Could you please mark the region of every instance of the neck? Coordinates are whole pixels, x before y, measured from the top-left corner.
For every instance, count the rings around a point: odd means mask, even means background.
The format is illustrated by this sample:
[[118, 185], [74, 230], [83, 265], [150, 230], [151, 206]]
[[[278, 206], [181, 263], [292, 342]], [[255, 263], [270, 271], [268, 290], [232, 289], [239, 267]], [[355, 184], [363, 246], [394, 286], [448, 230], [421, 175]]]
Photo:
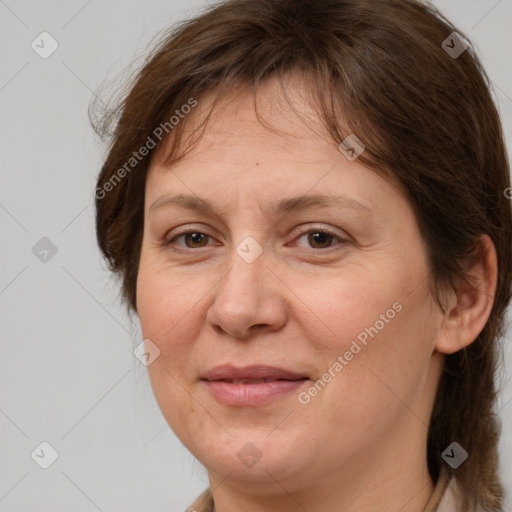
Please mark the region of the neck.
[[[323, 512], [327, 510], [341, 510], [345, 512], [372, 512], [376, 510], [383, 512], [422, 512], [432, 493], [434, 486], [429, 474], [426, 462], [425, 451], [420, 448], [414, 454], [410, 449], [409, 442], [418, 443], [415, 439], [404, 439], [402, 445], [402, 450], [395, 451], [388, 446], [379, 453], [375, 452], [370, 462], [365, 456], [323, 474], [321, 480], [313, 474], [303, 473], [301, 478], [293, 480], [270, 477], [272, 471], [268, 472], [268, 483], [261, 482], [257, 484], [241, 483], [219, 475], [209, 474], [215, 505], [215, 512], [274, 512], [294, 512], [298, 510], [306, 510], [310, 512]], [[383, 463], [389, 456], [389, 464]]]

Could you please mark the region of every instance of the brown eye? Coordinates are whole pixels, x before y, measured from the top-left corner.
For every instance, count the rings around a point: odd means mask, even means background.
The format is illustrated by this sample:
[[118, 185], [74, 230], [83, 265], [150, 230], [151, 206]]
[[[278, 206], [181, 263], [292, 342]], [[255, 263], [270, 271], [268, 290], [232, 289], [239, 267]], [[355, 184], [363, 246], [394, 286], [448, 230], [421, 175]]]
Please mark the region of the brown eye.
[[334, 238], [334, 236], [328, 233], [321, 231], [313, 231], [308, 234], [308, 241], [311, 246], [315, 248], [323, 248], [330, 247]]
[[185, 241], [185, 245], [190, 248], [194, 248], [201, 247], [207, 245], [209, 236], [202, 233], [196, 232], [188, 232], [190, 233], [185, 233], [180, 236], [183, 236]]

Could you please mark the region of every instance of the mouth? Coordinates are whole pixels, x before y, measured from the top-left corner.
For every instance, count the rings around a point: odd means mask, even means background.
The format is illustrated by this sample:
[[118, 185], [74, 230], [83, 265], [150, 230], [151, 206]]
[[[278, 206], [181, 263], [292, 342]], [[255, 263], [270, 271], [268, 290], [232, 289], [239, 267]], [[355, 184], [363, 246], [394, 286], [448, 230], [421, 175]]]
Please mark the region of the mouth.
[[256, 384], [272, 382], [281, 381], [293, 381], [306, 379], [305, 378], [289, 379], [280, 378], [276, 379], [272, 378], [260, 379], [225, 379], [215, 380], [212, 382], [227, 382], [233, 384]]
[[309, 377], [293, 371], [275, 367], [265, 366], [235, 367], [230, 365], [223, 365], [214, 368], [206, 372], [201, 380], [216, 400], [222, 404], [234, 407], [252, 407], [266, 405], [279, 399], [289, 397], [293, 391], [297, 391], [305, 382], [310, 381]]
[[296, 380], [308, 378], [308, 376], [294, 371], [277, 367], [264, 365], [254, 365], [242, 367], [238, 367], [231, 365], [219, 365], [207, 371], [202, 377], [203, 380], [212, 381], [259, 381], [268, 382], [280, 380]]

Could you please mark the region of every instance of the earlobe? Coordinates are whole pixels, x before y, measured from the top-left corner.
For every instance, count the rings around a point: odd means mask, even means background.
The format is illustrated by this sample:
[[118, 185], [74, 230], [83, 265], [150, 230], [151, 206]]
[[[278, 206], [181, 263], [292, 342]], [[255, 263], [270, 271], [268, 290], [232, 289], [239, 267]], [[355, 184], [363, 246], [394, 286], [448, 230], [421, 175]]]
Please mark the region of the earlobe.
[[484, 328], [490, 315], [494, 301], [497, 282], [497, 258], [495, 246], [488, 235], [481, 235], [479, 247], [477, 253], [477, 259], [471, 267], [465, 270], [468, 276], [468, 282], [462, 281], [457, 290], [452, 293], [449, 304], [447, 306], [442, 324], [440, 335], [435, 347], [440, 353], [451, 354], [471, 344], [478, 336]]

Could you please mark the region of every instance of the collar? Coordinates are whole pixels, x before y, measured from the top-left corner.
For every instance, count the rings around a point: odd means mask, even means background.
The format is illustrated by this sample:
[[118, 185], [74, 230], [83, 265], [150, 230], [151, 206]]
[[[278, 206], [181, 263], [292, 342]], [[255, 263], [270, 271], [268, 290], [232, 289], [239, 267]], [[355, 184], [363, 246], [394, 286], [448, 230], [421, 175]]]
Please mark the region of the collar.
[[[449, 477], [443, 467], [441, 471], [439, 478], [427, 503], [422, 512], [450, 512], [455, 509], [455, 481], [450, 481]], [[210, 488], [208, 486], [197, 498], [191, 506], [187, 510], [187, 512], [215, 512], [213, 496]]]

